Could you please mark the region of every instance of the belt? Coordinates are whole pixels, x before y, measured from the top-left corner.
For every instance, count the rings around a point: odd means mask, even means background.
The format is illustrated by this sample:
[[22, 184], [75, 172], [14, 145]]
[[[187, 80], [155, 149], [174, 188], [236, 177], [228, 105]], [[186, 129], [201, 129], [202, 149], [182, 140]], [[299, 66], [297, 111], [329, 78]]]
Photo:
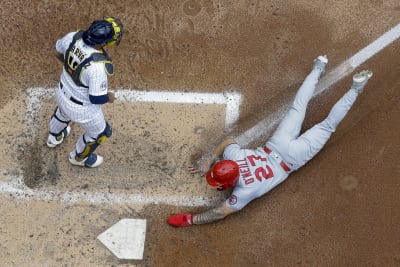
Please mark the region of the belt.
[[[286, 164], [282, 161], [281, 160], [280, 165], [286, 172], [292, 171], [291, 170], [287, 165], [288, 164]], [[264, 147], [264, 151], [268, 154], [271, 154], [272, 153], [272, 149], [271, 151], [268, 147]]]
[[[75, 104], [82, 105], [83, 107], [83, 102], [80, 101], [76, 99], [71, 96], [70, 95], [69, 100], [75, 103]], [[60, 81], [60, 88], [63, 93], [68, 97], [67, 93], [63, 90], [62, 91], [63, 87], [63, 85]]]

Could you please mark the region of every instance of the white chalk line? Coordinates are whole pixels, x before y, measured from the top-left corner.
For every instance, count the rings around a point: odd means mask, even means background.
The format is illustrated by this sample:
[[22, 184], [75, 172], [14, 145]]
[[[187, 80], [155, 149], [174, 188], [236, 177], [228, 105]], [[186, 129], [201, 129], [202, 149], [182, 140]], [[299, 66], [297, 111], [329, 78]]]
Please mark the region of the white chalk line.
[[[133, 102], [173, 103], [192, 104], [214, 104], [225, 105], [226, 110], [225, 115], [225, 129], [229, 131], [239, 118], [240, 112], [240, 107], [242, 100], [241, 94], [236, 92], [214, 93], [190, 93], [180, 92], [158, 91], [141, 91], [122, 89], [115, 90], [115, 98], [120, 101]], [[52, 97], [54, 94], [55, 88], [47, 89], [39, 87], [34, 88], [30, 88], [27, 90], [28, 96], [28, 105], [27, 109], [30, 114], [27, 119], [30, 124], [37, 116], [43, 97]]]
[[68, 204], [72, 204], [82, 202], [97, 204], [133, 204], [137, 205], [156, 204], [162, 204], [180, 206], [196, 207], [197, 206], [206, 206], [210, 205], [221, 198], [197, 196], [176, 196], [178, 195], [170, 196], [156, 196], [154, 195], [148, 196], [141, 194], [117, 194], [102, 192], [63, 192], [47, 190], [35, 190], [27, 187], [23, 181], [23, 176], [18, 177], [14, 177], [12, 182], [0, 182], [0, 192], [4, 194], [5, 193], [12, 196], [17, 199], [25, 201], [30, 200], [53, 201], [59, 201]]
[[225, 127], [228, 131], [233, 126], [238, 119], [240, 110], [239, 108], [241, 103], [241, 95], [235, 92], [217, 93], [195, 93], [173, 92], [164, 91], [164, 92], [155, 91], [145, 92], [141, 91], [125, 90], [117, 90], [115, 96], [120, 100], [124, 99], [125, 101], [134, 102], [153, 102], [174, 103], [197, 104], [222, 104], [226, 106], [225, 119]]
[[[351, 57], [335, 68], [327, 73], [324, 77], [322, 77], [317, 87], [313, 96], [314, 97], [326, 90], [335, 83], [339, 81], [351, 73], [356, 68], [389, 45], [400, 37], [400, 24], [397, 25]], [[283, 118], [290, 106], [291, 102], [289, 100], [273, 114], [260, 121], [254, 126], [235, 138], [235, 139], [240, 145], [245, 146], [251, 142], [271, 133]]]
[[[86, 202], [100, 204], [133, 204], [137, 205], [154, 204], [162, 204], [180, 206], [208, 206], [215, 202], [218, 198], [214, 198], [201, 196], [163, 196], [136, 194], [118, 194], [106, 192], [65, 192], [41, 190], [35, 190], [28, 187], [24, 184], [22, 175], [18, 177], [11, 177], [12, 182], [0, 182], [0, 193], [12, 195], [17, 199], [24, 200], [45, 200], [43, 201], [57, 200], [68, 204], [80, 202]], [[221, 93], [189, 93], [160, 91], [140, 91], [119, 89], [115, 91], [116, 99], [121, 101], [136, 102], [171, 103], [198, 104], [216, 104], [225, 105], [226, 109], [225, 124], [226, 129], [234, 125], [239, 116], [241, 100], [241, 95], [235, 92]], [[38, 126], [37, 120], [43, 99], [53, 97], [56, 88], [45, 88], [37, 87], [27, 89], [27, 101], [28, 99], [26, 118], [27, 128], [34, 136]]]

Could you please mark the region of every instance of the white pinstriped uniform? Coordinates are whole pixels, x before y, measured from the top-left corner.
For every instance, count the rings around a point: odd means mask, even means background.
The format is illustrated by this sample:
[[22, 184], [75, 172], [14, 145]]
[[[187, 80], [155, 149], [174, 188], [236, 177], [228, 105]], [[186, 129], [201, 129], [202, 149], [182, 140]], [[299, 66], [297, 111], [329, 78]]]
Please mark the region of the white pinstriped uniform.
[[[358, 96], [358, 92], [352, 88], [334, 105], [329, 114], [323, 121], [317, 124], [299, 136], [303, 121], [305, 116], [307, 105], [313, 94], [320, 75], [320, 69], [313, 69], [304, 81], [296, 95], [291, 108], [278, 127], [272, 136], [266, 143], [266, 147], [273, 152], [267, 154], [263, 146], [254, 150], [248, 149], [241, 149], [239, 145], [233, 144], [226, 147], [224, 153], [224, 159], [233, 160], [238, 164], [240, 175], [231, 195], [226, 201], [226, 205], [232, 209], [237, 210], [241, 209], [253, 200], [265, 194], [282, 182], [288, 177], [290, 173], [302, 167], [320, 151], [352, 106]], [[282, 162], [286, 164], [287, 170], [281, 166]]]
[[[56, 113], [56, 116], [63, 121], [73, 121], [79, 124], [84, 128], [85, 132], [78, 140], [76, 146], [76, 150], [79, 154], [86, 147], [83, 138], [87, 141], [94, 141], [98, 135], [104, 131], [106, 124], [102, 110], [101, 105], [97, 104], [92, 104], [89, 99], [89, 94], [95, 96], [106, 95], [108, 90], [108, 82], [107, 73], [103, 62], [91, 62], [88, 67], [82, 69], [80, 81], [89, 88], [77, 86], [64, 68], [61, 75], [61, 85], [56, 91], [56, 101], [59, 108]], [[75, 46], [83, 53], [78, 55], [73, 55], [78, 64], [91, 55], [91, 54], [99, 51], [87, 45], [81, 39], [76, 41]], [[65, 56], [66, 51], [72, 41], [73, 37], [76, 32], [70, 32], [56, 42], [56, 50]], [[55, 119], [52, 119], [49, 124], [50, 132], [58, 133], [66, 127], [66, 124], [62, 123]], [[83, 105], [78, 104], [71, 101], [70, 97], [83, 103]], [[70, 153], [75, 153], [75, 149], [74, 151]]]

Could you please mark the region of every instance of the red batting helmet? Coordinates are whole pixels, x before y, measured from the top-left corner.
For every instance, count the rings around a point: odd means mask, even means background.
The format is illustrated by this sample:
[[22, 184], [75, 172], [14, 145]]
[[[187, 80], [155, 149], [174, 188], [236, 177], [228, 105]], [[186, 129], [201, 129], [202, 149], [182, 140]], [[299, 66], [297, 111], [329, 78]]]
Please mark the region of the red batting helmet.
[[236, 162], [229, 160], [223, 160], [216, 163], [213, 168], [208, 171], [206, 175], [206, 179], [209, 184], [214, 187], [217, 187], [218, 190], [224, 190], [233, 187], [236, 183], [239, 177], [239, 168]]

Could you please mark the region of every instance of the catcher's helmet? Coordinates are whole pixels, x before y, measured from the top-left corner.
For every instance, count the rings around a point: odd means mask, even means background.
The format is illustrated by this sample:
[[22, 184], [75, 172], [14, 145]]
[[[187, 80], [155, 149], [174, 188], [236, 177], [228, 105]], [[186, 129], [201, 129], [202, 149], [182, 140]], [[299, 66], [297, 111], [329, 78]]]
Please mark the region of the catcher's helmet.
[[233, 187], [236, 183], [239, 177], [239, 168], [236, 162], [229, 160], [223, 160], [216, 163], [213, 168], [208, 171], [206, 175], [206, 179], [209, 184], [214, 187], [217, 187], [218, 190], [224, 190]]
[[108, 46], [119, 45], [122, 38], [123, 30], [123, 26], [120, 20], [116, 18], [110, 17], [106, 17], [102, 20], [97, 20], [93, 22], [89, 28], [83, 34], [82, 38], [85, 43], [92, 46], [97, 45], [106, 45]]

